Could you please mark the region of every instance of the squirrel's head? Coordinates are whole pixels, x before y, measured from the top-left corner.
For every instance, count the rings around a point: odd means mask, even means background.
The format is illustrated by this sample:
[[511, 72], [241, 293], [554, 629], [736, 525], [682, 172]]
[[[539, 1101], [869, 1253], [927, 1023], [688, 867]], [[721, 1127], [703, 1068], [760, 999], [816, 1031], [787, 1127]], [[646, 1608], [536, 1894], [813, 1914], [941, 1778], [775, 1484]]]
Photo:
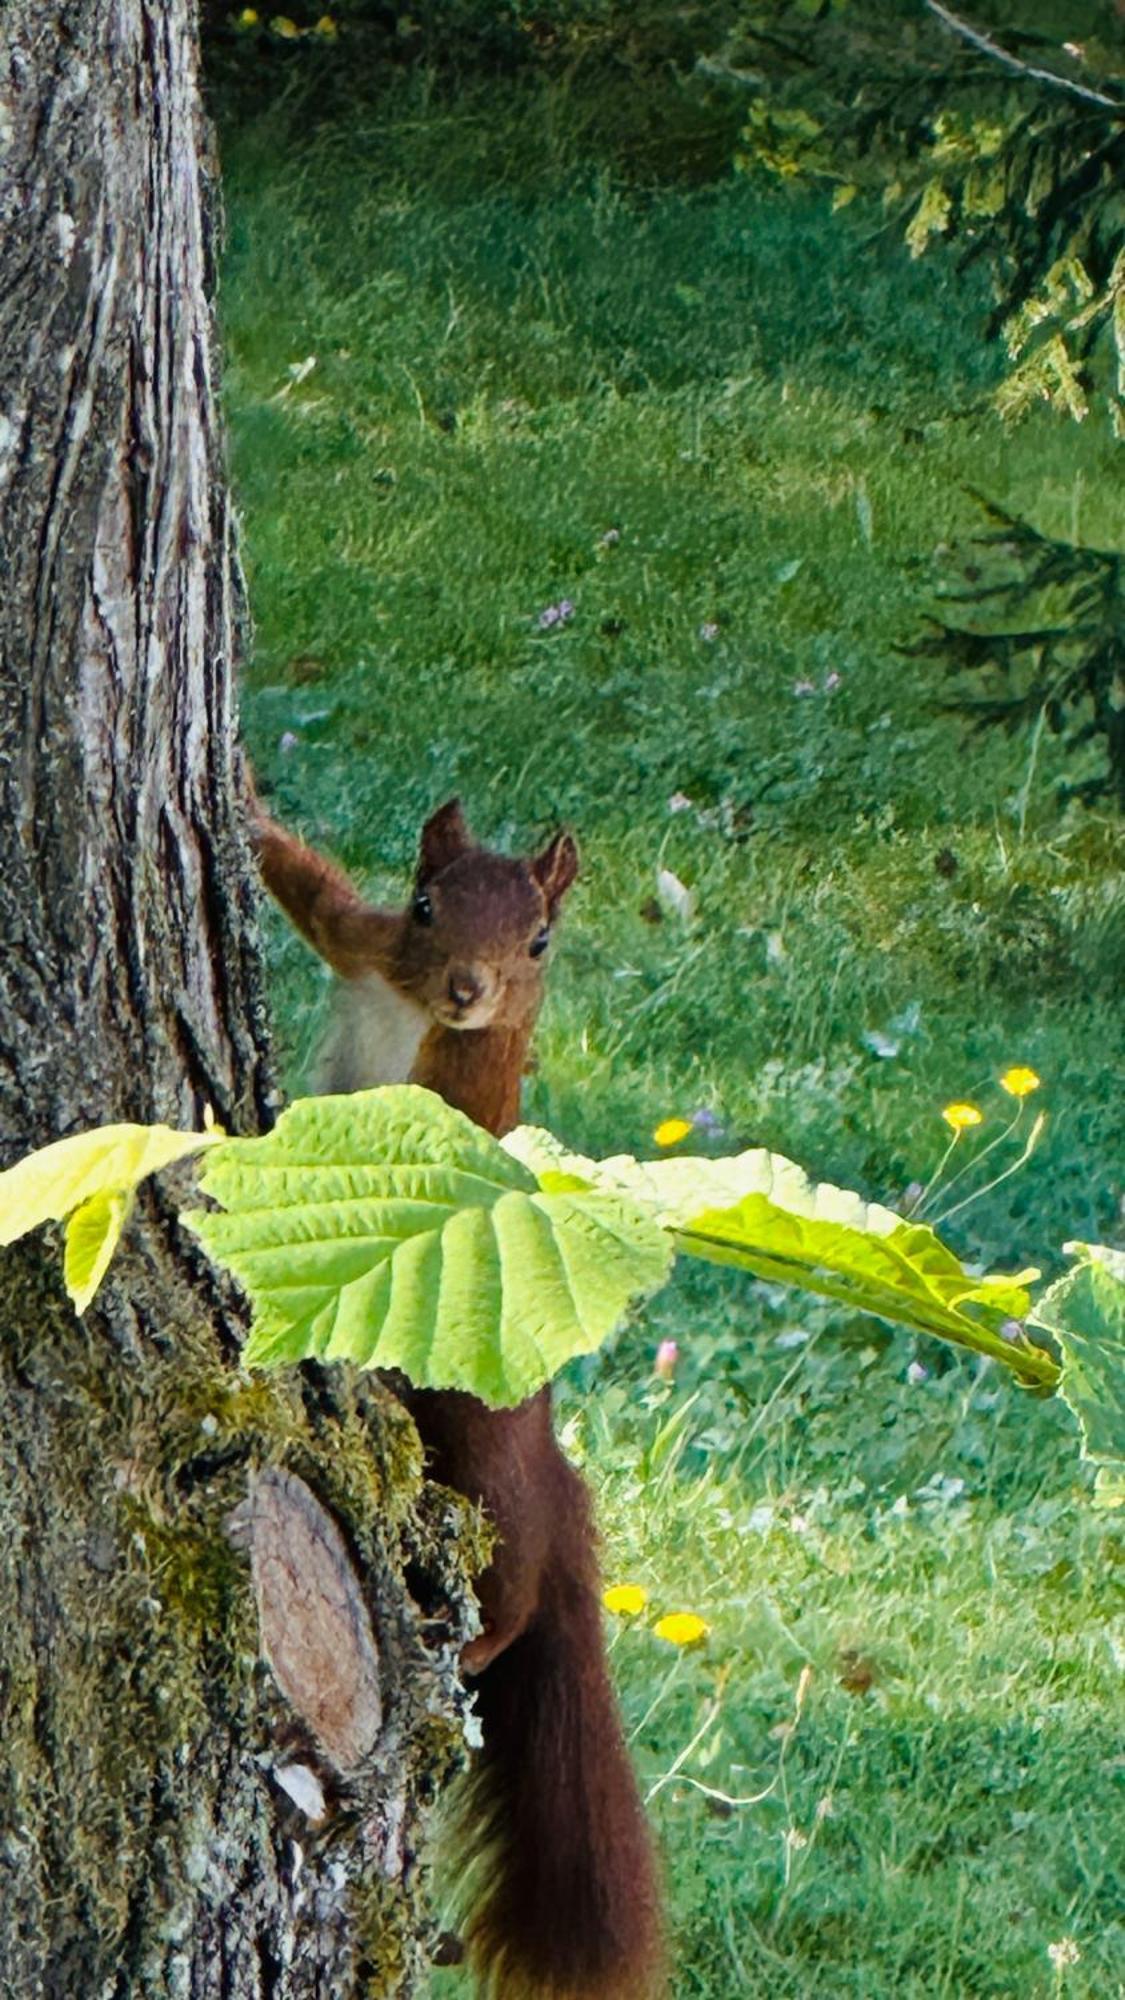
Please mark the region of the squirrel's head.
[[564, 897], [578, 873], [578, 851], [572, 835], [560, 830], [532, 860], [502, 856], [477, 845], [466, 825], [459, 800], [454, 798], [438, 809], [423, 826], [413, 894], [404, 919], [398, 966], [401, 983], [442, 1025], [464, 1030], [523, 1023], [537, 1008], [553, 926]]

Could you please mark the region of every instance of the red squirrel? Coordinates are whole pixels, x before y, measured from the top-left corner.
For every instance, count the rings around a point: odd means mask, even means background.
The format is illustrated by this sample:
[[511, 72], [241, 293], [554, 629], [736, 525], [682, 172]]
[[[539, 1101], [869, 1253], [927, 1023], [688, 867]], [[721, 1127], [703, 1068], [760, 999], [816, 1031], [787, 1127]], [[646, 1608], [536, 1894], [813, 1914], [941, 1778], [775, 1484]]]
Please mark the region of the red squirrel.
[[[463, 1649], [462, 1666], [475, 1683], [484, 1746], [467, 1787], [461, 1861], [479, 1887], [464, 1929], [466, 1946], [482, 1991], [500, 2000], [648, 2000], [663, 1989], [659, 1904], [652, 1848], [623, 1737], [604, 1652], [595, 1536], [589, 1492], [554, 1440], [548, 1388], [514, 1409], [492, 1409], [463, 1392], [403, 1389], [435, 1478], [483, 1505], [498, 1529], [494, 1557], [478, 1583], [483, 1632]], [[476, 844], [454, 799], [425, 822], [411, 901], [398, 912], [371, 907], [338, 868], [293, 837], [256, 806], [255, 842], [264, 883], [296, 927], [339, 977], [334, 1020], [323, 1053], [318, 1083], [323, 1090], [344, 1091], [406, 1080], [428, 1087], [496, 1136], [518, 1123], [521, 1080], [541, 999], [544, 960], [560, 906], [579, 869], [576, 842], [561, 831], [531, 861], [502, 856]]]

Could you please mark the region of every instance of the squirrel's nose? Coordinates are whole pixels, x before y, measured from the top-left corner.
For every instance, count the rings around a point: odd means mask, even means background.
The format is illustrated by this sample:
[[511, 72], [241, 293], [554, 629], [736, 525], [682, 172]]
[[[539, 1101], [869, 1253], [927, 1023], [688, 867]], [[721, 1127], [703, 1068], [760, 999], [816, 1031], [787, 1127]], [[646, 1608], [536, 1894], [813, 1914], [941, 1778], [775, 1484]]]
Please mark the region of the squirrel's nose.
[[467, 970], [460, 969], [450, 973], [448, 980], [448, 995], [458, 1009], [467, 1009], [480, 998], [483, 990], [481, 983], [475, 975]]

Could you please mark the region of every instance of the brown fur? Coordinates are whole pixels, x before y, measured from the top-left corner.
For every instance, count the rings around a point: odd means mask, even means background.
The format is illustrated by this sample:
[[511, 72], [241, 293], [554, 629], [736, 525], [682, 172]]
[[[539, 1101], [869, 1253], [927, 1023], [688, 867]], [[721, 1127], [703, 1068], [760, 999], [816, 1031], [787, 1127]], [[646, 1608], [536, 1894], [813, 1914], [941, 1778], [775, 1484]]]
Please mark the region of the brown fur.
[[[492, 1410], [467, 1394], [411, 1390], [404, 1393], [427, 1450], [432, 1476], [485, 1506], [498, 1527], [498, 1550], [478, 1584], [483, 1630], [463, 1651], [462, 1667], [475, 1676], [484, 1743], [458, 1819], [466, 1890], [465, 1938], [483, 1991], [497, 2000], [647, 2000], [663, 1987], [658, 1899], [652, 1853], [604, 1658], [594, 1527], [587, 1490], [554, 1441], [548, 1389], [513, 1410]], [[541, 996], [544, 959], [529, 948], [555, 917], [578, 868], [572, 836], [561, 832], [530, 862], [496, 855], [473, 842], [457, 801], [449, 801], [423, 828], [414, 894], [425, 896], [430, 920], [368, 906], [341, 872], [259, 811], [255, 834], [265, 883], [299, 930], [345, 981], [380, 979], [419, 1010], [419, 1044], [410, 1075], [497, 1135], [518, 1122], [521, 1076]]]

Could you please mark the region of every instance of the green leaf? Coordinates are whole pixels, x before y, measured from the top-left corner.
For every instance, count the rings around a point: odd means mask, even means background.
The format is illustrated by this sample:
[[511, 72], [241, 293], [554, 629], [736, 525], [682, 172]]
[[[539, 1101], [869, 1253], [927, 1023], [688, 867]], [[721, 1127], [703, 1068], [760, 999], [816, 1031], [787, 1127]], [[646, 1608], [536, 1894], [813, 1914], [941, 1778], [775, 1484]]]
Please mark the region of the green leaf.
[[1034, 1308], [1033, 1321], [1054, 1336], [1063, 1355], [1059, 1392], [1075, 1414], [1082, 1432], [1082, 1458], [1099, 1466], [1094, 1493], [1100, 1506], [1125, 1504], [1125, 1253], [1099, 1245], [1067, 1244], [1066, 1249], [1080, 1258], [1075, 1267], [1050, 1287]]
[[72, 1212], [66, 1223], [64, 1263], [64, 1278], [67, 1290], [80, 1316], [92, 1301], [111, 1261], [132, 1206], [132, 1192], [125, 1189], [94, 1194]]
[[163, 1125], [116, 1124], [66, 1138], [37, 1151], [0, 1175], [0, 1246], [10, 1244], [49, 1220], [60, 1220], [97, 1195], [115, 1195], [133, 1188], [150, 1174], [203, 1148], [217, 1144], [226, 1136], [217, 1130], [196, 1134], [181, 1132]]
[[649, 1210], [686, 1254], [733, 1265], [766, 1279], [794, 1284], [994, 1357], [1029, 1382], [1051, 1389], [1058, 1380], [1058, 1367], [1046, 1352], [1006, 1337], [1003, 1322], [1023, 1319], [1031, 1306], [1025, 1283], [1038, 1273], [976, 1278], [926, 1225], [910, 1222], [848, 1190], [810, 1182], [800, 1166], [759, 1148], [724, 1160], [685, 1156], [641, 1163], [627, 1156], [596, 1163], [566, 1152], [550, 1134], [524, 1127], [507, 1136], [504, 1145], [548, 1185], [560, 1185], [564, 1177], [620, 1192]]
[[573, 1185], [548, 1190], [495, 1140], [433, 1094], [411, 1085], [351, 1094], [297, 1101], [264, 1139], [227, 1141], [212, 1153], [202, 1187], [224, 1210], [185, 1215], [213, 1258], [233, 1272], [251, 1297], [255, 1317], [245, 1359], [261, 1366], [313, 1357], [402, 1370], [416, 1386], [460, 1388], [496, 1404], [522, 1402], [572, 1357], [595, 1349], [621, 1319], [630, 1300], [664, 1281], [673, 1247], [654, 1220], [618, 1192]]

